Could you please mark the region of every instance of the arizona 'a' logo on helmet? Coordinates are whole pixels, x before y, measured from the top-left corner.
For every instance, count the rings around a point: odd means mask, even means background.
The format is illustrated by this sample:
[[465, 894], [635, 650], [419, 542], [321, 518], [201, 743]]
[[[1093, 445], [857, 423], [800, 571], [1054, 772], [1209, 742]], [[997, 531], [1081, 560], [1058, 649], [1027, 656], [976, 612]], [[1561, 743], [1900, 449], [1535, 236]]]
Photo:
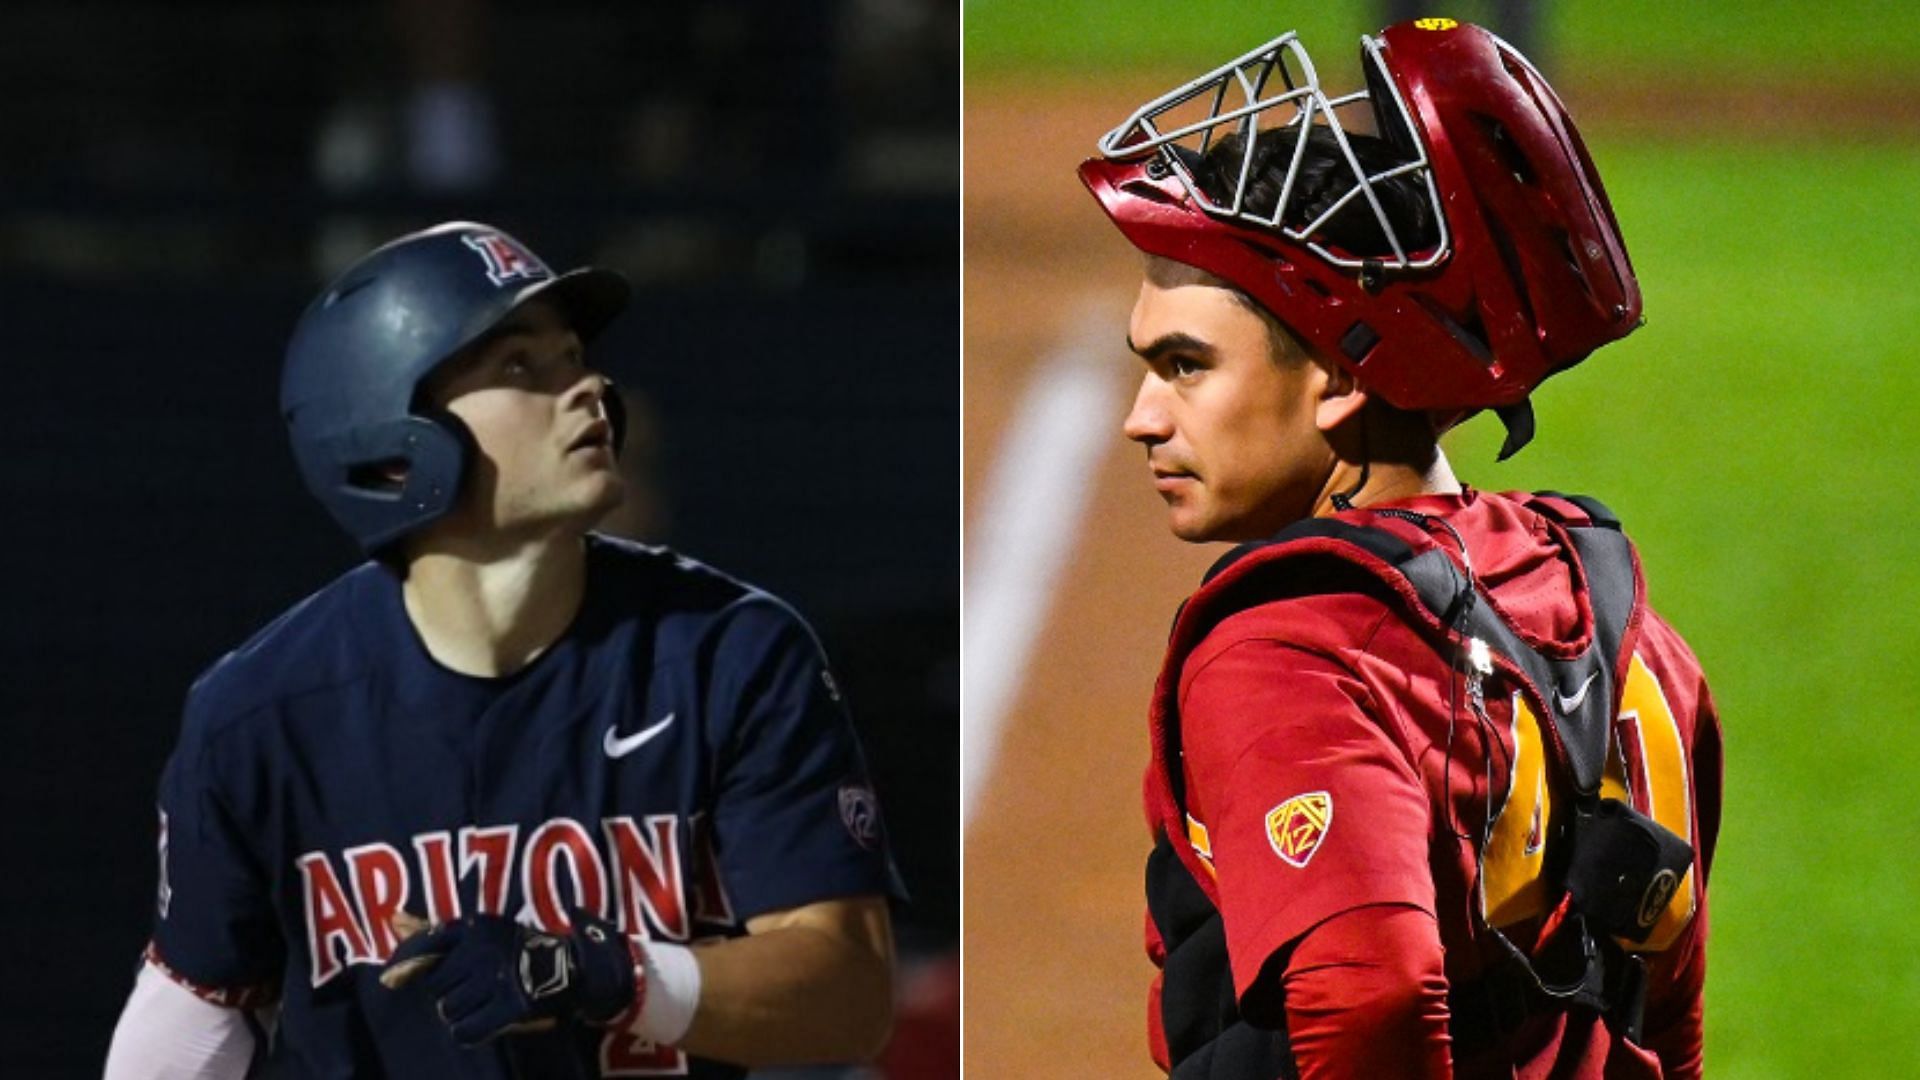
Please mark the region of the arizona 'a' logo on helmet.
[[551, 277], [551, 271], [541, 260], [511, 238], [496, 232], [485, 232], [463, 237], [464, 244], [478, 254], [483, 261], [488, 278], [497, 287], [516, 280], [535, 281]]

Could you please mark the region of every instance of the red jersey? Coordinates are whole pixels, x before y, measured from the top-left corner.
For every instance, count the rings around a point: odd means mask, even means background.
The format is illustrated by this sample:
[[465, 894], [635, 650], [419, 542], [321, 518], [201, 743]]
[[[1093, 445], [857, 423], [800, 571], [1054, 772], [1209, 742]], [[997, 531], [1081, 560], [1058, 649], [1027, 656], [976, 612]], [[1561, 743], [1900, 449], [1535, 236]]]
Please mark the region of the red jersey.
[[[1504, 955], [1489, 927], [1527, 951], [1560, 898], [1546, 871], [1545, 841], [1573, 811], [1566, 780], [1551, 764], [1550, 733], [1521, 695], [1490, 682], [1484, 720], [1470, 708], [1453, 662], [1389, 600], [1372, 592], [1341, 591], [1276, 598], [1227, 615], [1184, 655], [1169, 654], [1162, 686], [1178, 687], [1175, 711], [1156, 706], [1154, 724], [1178, 723], [1178, 762], [1156, 760], [1146, 776], [1149, 824], [1169, 838], [1222, 917], [1235, 994], [1244, 1006], [1255, 989], [1283, 1000], [1292, 1056], [1301, 1074], [1352, 1072], [1357, 1058], [1392, 1075], [1690, 1077], [1700, 1072], [1707, 877], [1719, 818], [1721, 763], [1718, 725], [1700, 668], [1679, 635], [1646, 611], [1624, 669], [1602, 794], [1628, 803], [1693, 845], [1697, 859], [1636, 950], [1649, 961], [1644, 1035], [1635, 1046], [1591, 1010], [1561, 1009], [1534, 1014], [1509, 1038], [1458, 1061], [1447, 1050], [1446, 988], [1475, 981]], [[1470, 491], [1394, 504], [1445, 521], [1464, 542], [1482, 597], [1527, 644], [1547, 656], [1573, 656], [1586, 649], [1593, 622], [1582, 573], [1561, 528], [1512, 497]], [[1393, 1031], [1361, 1030], [1376, 1019], [1356, 990], [1405, 989], [1420, 1000]], [[1426, 540], [1426, 530], [1371, 507], [1339, 517]], [[1554, 689], [1566, 707], [1584, 688]], [[1158, 963], [1162, 950], [1149, 921], [1149, 949]], [[1176, 767], [1183, 798], [1171, 795]]]

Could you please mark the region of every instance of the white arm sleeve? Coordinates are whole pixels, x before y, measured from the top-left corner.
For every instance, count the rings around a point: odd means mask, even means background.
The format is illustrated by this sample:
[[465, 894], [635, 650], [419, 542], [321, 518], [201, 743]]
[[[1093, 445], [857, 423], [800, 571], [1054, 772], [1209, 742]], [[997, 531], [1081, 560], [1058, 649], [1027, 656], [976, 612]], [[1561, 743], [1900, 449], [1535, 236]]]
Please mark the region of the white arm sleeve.
[[255, 1038], [243, 1010], [208, 1003], [173, 981], [149, 963], [143, 966], [117, 1025], [105, 1069], [104, 1080], [244, 1080], [254, 1052]]

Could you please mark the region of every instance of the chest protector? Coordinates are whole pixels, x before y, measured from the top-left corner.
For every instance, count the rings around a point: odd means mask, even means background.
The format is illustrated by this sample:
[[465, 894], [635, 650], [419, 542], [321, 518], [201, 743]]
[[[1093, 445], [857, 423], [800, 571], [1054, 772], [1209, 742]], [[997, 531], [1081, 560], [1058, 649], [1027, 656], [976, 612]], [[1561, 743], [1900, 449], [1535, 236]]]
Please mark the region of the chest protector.
[[1164, 951], [1158, 1006], [1166, 1057], [1175, 1080], [1266, 1078], [1295, 1075], [1283, 1017], [1243, 1018], [1236, 1000], [1214, 883], [1190, 845], [1168, 839], [1187, 835], [1177, 693], [1183, 660], [1221, 620], [1242, 609], [1288, 597], [1358, 591], [1381, 597], [1447, 657], [1468, 685], [1463, 704], [1483, 713], [1487, 682], [1521, 694], [1543, 725], [1549, 768], [1569, 792], [1572, 811], [1546, 839], [1548, 887], [1561, 898], [1529, 953], [1476, 914], [1476, 936], [1490, 942], [1493, 958], [1481, 979], [1449, 989], [1455, 1057], [1496, 1046], [1535, 1013], [1580, 1007], [1604, 1013], [1612, 1030], [1637, 1040], [1644, 997], [1644, 966], [1624, 945], [1644, 940], [1693, 861], [1692, 846], [1656, 821], [1600, 793], [1622, 689], [1644, 615], [1644, 590], [1636, 557], [1615, 516], [1591, 498], [1543, 493], [1526, 501], [1573, 550], [1576, 598], [1591, 629], [1586, 650], [1569, 659], [1544, 656], [1499, 616], [1470, 575], [1434, 537], [1448, 533], [1438, 518], [1388, 508], [1367, 516], [1395, 519], [1411, 528], [1313, 518], [1225, 555], [1177, 615], [1153, 704], [1153, 761], [1147, 783], [1149, 812], [1158, 838], [1145, 874], [1151, 927]]

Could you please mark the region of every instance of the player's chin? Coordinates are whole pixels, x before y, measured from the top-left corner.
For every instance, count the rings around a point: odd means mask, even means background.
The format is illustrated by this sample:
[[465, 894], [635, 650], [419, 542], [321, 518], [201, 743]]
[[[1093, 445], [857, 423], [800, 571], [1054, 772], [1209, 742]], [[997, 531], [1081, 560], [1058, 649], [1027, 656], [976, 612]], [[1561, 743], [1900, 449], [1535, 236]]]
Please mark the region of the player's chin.
[[558, 522], [567, 522], [588, 529], [622, 504], [626, 494], [626, 481], [616, 472], [597, 471], [592, 474], [568, 478], [555, 489], [549, 489], [543, 501], [544, 507], [538, 516]]
[[1216, 524], [1204, 506], [1196, 505], [1194, 500], [1175, 498], [1169, 501], [1168, 520], [1170, 531], [1180, 540], [1192, 543], [1206, 542], [1215, 539]]
[[582, 493], [583, 509], [597, 516], [610, 512], [624, 502], [626, 495], [626, 481], [617, 471], [608, 470], [598, 472], [582, 480]]
[[1179, 540], [1192, 543], [1227, 542], [1237, 543], [1264, 538], [1275, 530], [1264, 527], [1258, 514], [1248, 512], [1248, 508], [1227, 501], [1190, 497], [1169, 500], [1169, 529]]

